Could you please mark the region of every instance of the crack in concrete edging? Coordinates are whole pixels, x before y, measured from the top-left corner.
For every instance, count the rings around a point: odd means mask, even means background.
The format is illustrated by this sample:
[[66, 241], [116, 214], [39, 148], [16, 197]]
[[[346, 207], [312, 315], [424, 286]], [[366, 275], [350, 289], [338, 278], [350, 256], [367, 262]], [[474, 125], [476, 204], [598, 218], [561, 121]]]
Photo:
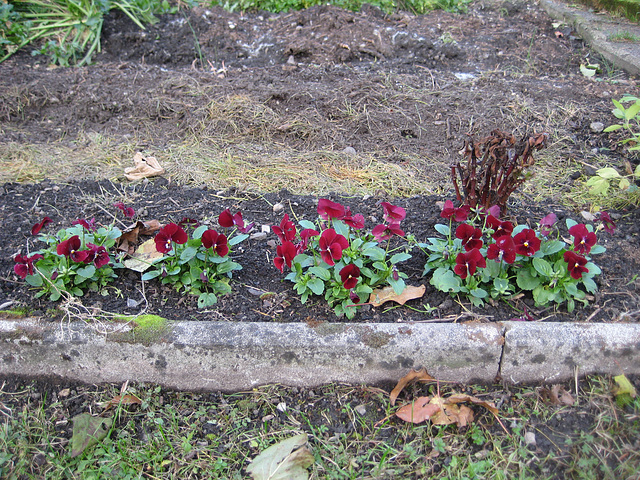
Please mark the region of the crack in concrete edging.
[[57, 376], [92, 383], [134, 381], [155, 383], [178, 389], [237, 391], [263, 384], [280, 383], [295, 386], [313, 386], [333, 382], [357, 384], [377, 384], [395, 382], [413, 368], [426, 367], [429, 373], [440, 380], [464, 383], [490, 383], [500, 378], [509, 383], [524, 382], [558, 381], [573, 377], [577, 367], [580, 373], [640, 374], [640, 325], [624, 324], [582, 324], [521, 322], [446, 324], [431, 323], [391, 324], [320, 323], [286, 323], [167, 322], [156, 336], [134, 337], [130, 325], [123, 335], [123, 324], [112, 324], [110, 331], [97, 332], [94, 326], [83, 322], [53, 323], [38, 319], [0, 320], [0, 376], [13, 374]]

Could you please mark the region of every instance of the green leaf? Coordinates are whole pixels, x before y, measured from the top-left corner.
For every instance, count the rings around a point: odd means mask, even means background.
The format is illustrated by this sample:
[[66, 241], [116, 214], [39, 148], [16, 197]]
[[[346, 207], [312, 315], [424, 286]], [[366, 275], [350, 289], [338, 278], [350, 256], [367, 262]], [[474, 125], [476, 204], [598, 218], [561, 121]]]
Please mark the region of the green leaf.
[[450, 234], [450, 228], [448, 225], [442, 224], [436, 224], [434, 227], [436, 231], [437, 231], [443, 235], [448, 237]]
[[73, 423], [73, 430], [71, 442], [71, 457], [73, 458], [78, 456], [87, 448], [96, 444], [107, 436], [113, 421], [111, 418], [106, 418], [94, 417], [88, 413], [84, 413], [76, 416], [72, 419]]
[[200, 226], [196, 228], [192, 234], [192, 238], [195, 239], [201, 239], [203, 233], [210, 228], [206, 225], [200, 225]]
[[541, 282], [540, 278], [532, 275], [530, 269], [526, 268], [518, 270], [516, 279], [516, 283], [520, 289], [529, 291], [534, 289], [539, 286]]
[[614, 124], [607, 127], [602, 131], [606, 133], [616, 131], [623, 128], [623, 126], [618, 124]]
[[553, 241], [543, 242], [540, 249], [545, 256], [551, 255], [560, 251], [565, 247], [565, 242], [558, 240], [551, 240]]
[[628, 189], [630, 187], [630, 183], [629, 179], [622, 177], [619, 182], [618, 188], [623, 191]]
[[218, 274], [223, 274], [227, 273], [231, 271], [241, 270], [242, 266], [239, 264], [235, 262], [229, 260], [229, 261], [222, 263], [218, 265], [216, 270]]
[[632, 105], [626, 109], [625, 114], [625, 120], [629, 121], [633, 119], [640, 111], [640, 102], [637, 102]]
[[44, 284], [43, 279], [39, 274], [34, 274], [36, 275], [28, 275], [25, 279], [28, 284], [35, 287], [40, 287]]
[[394, 264], [405, 261], [411, 258], [412, 256], [411, 254], [407, 253], [399, 253], [393, 255], [390, 260], [391, 263]]
[[406, 286], [405, 281], [401, 278], [397, 279], [399, 280], [394, 280], [393, 278], [389, 278], [388, 281], [389, 283], [392, 287], [396, 295], [401, 295], [404, 290]]
[[585, 265], [589, 272], [590, 276], [593, 276], [598, 275], [602, 273], [600, 268], [595, 264], [591, 262], [587, 262]]
[[321, 279], [317, 278], [312, 278], [307, 282], [307, 286], [314, 294], [319, 295], [321, 295], [324, 291], [325, 285], [323, 281]]
[[606, 195], [608, 191], [609, 187], [609, 180], [600, 177], [594, 176], [589, 179], [585, 184], [590, 187], [588, 192], [592, 195]]
[[189, 262], [191, 259], [195, 257], [198, 249], [192, 246], [188, 246], [181, 252], [180, 257], [180, 263], [184, 264], [185, 263]]
[[500, 294], [505, 294], [508, 292], [510, 284], [508, 280], [503, 278], [494, 278], [493, 285], [495, 290]]
[[300, 219], [299, 224], [303, 229], [310, 229], [315, 230], [317, 229], [316, 225], [312, 222], [307, 220], [301, 220]]
[[601, 177], [606, 179], [610, 179], [617, 178], [621, 176], [617, 170], [613, 168], [609, 167], [603, 167], [605, 168], [598, 169], [596, 172], [597, 175]]
[[76, 271], [77, 275], [86, 278], [84, 279], [90, 278], [95, 274], [96, 270], [95, 266], [93, 265], [87, 265], [86, 267], [80, 268]]
[[587, 277], [583, 277], [582, 279], [582, 283], [587, 291], [590, 293], [595, 293], [597, 290], [597, 285], [593, 280], [592, 278]]
[[601, 245], [596, 245], [591, 248], [590, 253], [592, 255], [605, 253], [607, 248]]
[[374, 247], [368, 248], [364, 250], [363, 250], [362, 254], [372, 260], [376, 261], [380, 261], [384, 260], [386, 256], [386, 251], [381, 248], [376, 246]]
[[532, 263], [535, 269], [539, 274], [547, 277], [551, 277], [553, 273], [553, 269], [551, 265], [545, 260], [541, 258], [533, 258]]
[[588, 65], [581, 64], [580, 67], [580, 71], [583, 75], [584, 76], [589, 78], [595, 76], [597, 72], [597, 68], [595, 68], [595, 66], [590, 64]]
[[325, 281], [329, 281], [331, 278], [331, 274], [329, 270], [323, 267], [318, 266], [314, 266], [310, 268], [309, 268], [308, 272], [316, 276]]
[[640, 164], [638, 164], [635, 169], [633, 174], [636, 178], [640, 178]]
[[198, 308], [204, 308], [210, 306], [211, 306], [217, 303], [217, 296], [213, 293], [207, 292], [199, 294], [197, 305], [198, 303]]
[[255, 458], [247, 468], [247, 473], [249, 473], [254, 480], [306, 480], [310, 477], [307, 469], [314, 463], [314, 457], [308, 449], [306, 445], [308, 440], [307, 434], [302, 433], [273, 445], [262, 452]]
[[145, 281], [153, 279], [157, 277], [161, 274], [161, 271], [159, 270], [154, 270], [144, 273], [142, 276], [142, 281]]
[[482, 299], [486, 298], [488, 294], [487, 293], [484, 289], [480, 288], [475, 288], [469, 292], [473, 297], [477, 298]]
[[461, 280], [459, 276], [455, 275], [453, 271], [443, 267], [439, 267], [434, 272], [430, 281], [430, 284], [440, 291], [454, 293], [459, 292], [461, 287]]
[[341, 235], [348, 239], [349, 239], [349, 228], [345, 223], [340, 220], [336, 220], [334, 219], [332, 223], [332, 225], [337, 234]]
[[238, 234], [229, 239], [228, 240], [228, 244], [229, 246], [233, 246], [238, 244], [247, 239], [250, 236], [247, 234]]
[[386, 271], [388, 268], [388, 266], [383, 262], [374, 262], [372, 265], [372, 267], [378, 270]]

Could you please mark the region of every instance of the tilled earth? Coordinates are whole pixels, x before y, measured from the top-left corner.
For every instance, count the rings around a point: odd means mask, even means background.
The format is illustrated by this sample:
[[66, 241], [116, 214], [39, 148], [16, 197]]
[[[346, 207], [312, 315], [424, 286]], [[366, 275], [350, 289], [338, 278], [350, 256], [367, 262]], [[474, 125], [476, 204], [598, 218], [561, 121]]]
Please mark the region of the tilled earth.
[[[32, 299], [33, 294], [12, 273], [13, 257], [26, 249], [30, 227], [45, 215], [55, 219], [51, 229], [69, 226], [76, 218], [94, 218], [110, 224], [113, 201], [124, 201], [137, 209], [142, 220], [179, 221], [183, 216], [212, 221], [224, 207], [241, 209], [247, 219], [263, 226], [278, 223], [283, 212], [314, 218], [317, 197], [293, 195], [319, 192], [338, 200], [321, 185], [330, 185], [338, 192], [367, 191], [366, 179], [358, 185], [357, 169], [381, 166], [400, 172], [394, 191], [408, 198], [390, 199], [381, 191], [341, 199], [356, 212], [366, 215], [369, 229], [380, 216], [378, 201], [393, 200], [408, 209], [407, 230], [422, 240], [431, 235], [440, 215], [433, 192], [452, 198], [449, 168], [468, 134], [485, 135], [496, 127], [519, 135], [544, 130], [550, 132], [550, 147], [536, 166], [537, 186], [514, 198], [511, 213], [531, 225], [551, 211], [580, 220], [580, 212], [561, 208], [583, 173], [593, 174], [595, 164], [621, 165], [627, 154], [618, 145], [619, 136], [599, 132], [592, 122], [612, 123], [611, 99], [637, 91], [637, 80], [607, 65], [597, 82], [579, 74], [580, 63], [601, 61], [568, 28], [556, 25], [537, 4], [523, 1], [484, 1], [471, 3], [469, 13], [461, 15], [438, 11], [420, 17], [401, 12], [389, 15], [369, 6], [357, 14], [325, 5], [291, 13], [230, 13], [218, 8], [190, 10], [160, 17], [159, 22], [141, 32], [126, 16], [113, 13], [106, 19], [101, 52], [93, 66], [78, 68], [47, 68], [45, 59], [22, 51], [0, 66], [0, 120], [1, 188], [1, 304], [13, 301], [46, 312], [52, 305]], [[195, 301], [149, 281], [142, 287], [138, 275], [123, 271], [109, 297], [86, 296], [85, 306], [126, 313], [150, 312], [177, 319], [251, 321], [338, 321], [320, 300], [302, 306], [271, 262], [276, 250], [265, 241], [249, 241], [237, 255], [244, 268], [235, 278], [234, 293], [206, 312], [195, 309]], [[599, 237], [609, 251], [596, 260], [604, 272], [599, 278], [600, 291], [589, 307], [568, 314], [562, 309], [530, 309], [537, 320], [635, 321], [638, 309], [638, 210], [619, 211], [616, 235]], [[273, 158], [306, 157], [300, 168], [318, 171], [317, 187], [302, 187], [296, 179], [275, 175], [271, 184], [255, 184], [250, 176], [230, 182], [212, 168], [193, 173], [179, 155], [163, 154], [181, 143], [193, 145], [193, 139], [257, 171], [269, 167]], [[364, 309], [355, 321], [454, 321], [472, 318], [491, 321], [504, 320], [521, 315], [504, 303], [475, 310], [429, 288], [424, 298], [395, 309]], [[136, 149], [155, 154], [166, 167], [165, 178], [133, 184], [122, 183], [122, 167]], [[417, 252], [404, 269], [413, 284], [420, 283], [424, 257]], [[86, 154], [91, 143], [114, 157], [112, 164], [95, 166]], [[255, 288], [274, 293], [267, 301], [251, 293]], [[275, 215], [271, 205], [284, 203], [285, 211]], [[31, 159], [29, 149], [41, 152]], [[36, 184], [10, 182], [38, 180]]]

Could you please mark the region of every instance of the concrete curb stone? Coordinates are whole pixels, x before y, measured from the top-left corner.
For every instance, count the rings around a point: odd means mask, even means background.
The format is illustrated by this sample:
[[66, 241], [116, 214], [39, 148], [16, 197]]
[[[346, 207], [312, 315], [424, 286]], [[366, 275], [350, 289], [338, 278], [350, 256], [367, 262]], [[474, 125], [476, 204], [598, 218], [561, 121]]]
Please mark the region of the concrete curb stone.
[[489, 383], [501, 378], [508, 383], [558, 381], [574, 377], [577, 368], [580, 375], [595, 373], [618, 374], [640, 374], [640, 324], [585, 324], [516, 322], [448, 324], [436, 323], [390, 324], [320, 323], [264, 323], [168, 322], [158, 336], [136, 338], [131, 325], [95, 325], [82, 322], [55, 323], [29, 318], [20, 320], [0, 320], [0, 375], [35, 375], [56, 376], [90, 383], [134, 381], [155, 383], [176, 389], [236, 391], [273, 383], [309, 387], [334, 382], [357, 384], [378, 384], [397, 381], [411, 369], [425, 368], [438, 380], [465, 383]]
[[570, 5], [557, 0], [540, 0], [540, 4], [551, 17], [571, 25], [575, 30], [589, 45], [617, 68], [623, 69], [632, 75], [640, 75], [640, 42], [613, 42], [609, 40], [610, 36], [623, 32], [628, 32], [640, 38], [640, 25], [632, 23], [626, 19], [597, 14], [588, 11], [587, 7]]

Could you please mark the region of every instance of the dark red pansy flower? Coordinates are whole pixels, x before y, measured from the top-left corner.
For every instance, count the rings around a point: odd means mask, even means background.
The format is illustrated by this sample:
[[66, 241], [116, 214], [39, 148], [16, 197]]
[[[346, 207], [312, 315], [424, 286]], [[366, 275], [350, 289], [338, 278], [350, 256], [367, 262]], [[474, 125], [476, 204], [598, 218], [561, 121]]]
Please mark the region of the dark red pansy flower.
[[393, 235], [397, 235], [403, 237], [406, 233], [400, 228], [399, 223], [391, 223], [389, 224], [382, 224], [378, 225], [372, 229], [372, 234], [379, 242], [390, 239]]
[[182, 244], [187, 243], [188, 237], [185, 231], [178, 225], [174, 223], [170, 223], [158, 231], [155, 237], [156, 250], [161, 253], [168, 253], [173, 249], [172, 242]]
[[230, 211], [229, 209], [224, 209], [220, 214], [218, 220], [219, 225], [224, 228], [229, 228], [233, 226], [234, 225], [233, 216]]
[[607, 233], [613, 234], [616, 228], [615, 224], [608, 213], [609, 212], [603, 211], [601, 212], [600, 213], [599, 218], [604, 229]]
[[526, 229], [513, 237], [514, 243], [515, 243], [516, 253], [525, 256], [531, 256], [535, 254], [540, 248], [541, 243], [540, 239], [536, 237], [535, 231], [531, 229]]
[[441, 217], [447, 219], [454, 218], [456, 222], [461, 222], [467, 220], [470, 210], [470, 206], [466, 205], [456, 208], [451, 200], [446, 200], [443, 208], [441, 212]]
[[87, 261], [90, 255], [90, 250], [79, 250], [81, 246], [81, 241], [78, 235], [75, 235], [60, 243], [56, 248], [57, 254], [59, 255], [63, 255], [68, 258], [70, 258], [73, 262], [80, 263]]
[[308, 245], [310, 238], [316, 236], [320, 235], [318, 231], [311, 229], [305, 229], [301, 231], [300, 235], [301, 241], [298, 247], [298, 249], [300, 253], [306, 249]]
[[32, 235], [37, 235], [41, 230], [43, 228], [50, 223], [52, 223], [52, 219], [47, 216], [45, 216], [40, 222], [33, 225], [31, 232]]
[[203, 246], [207, 249], [212, 248], [213, 250], [218, 256], [223, 257], [229, 253], [229, 249], [227, 237], [223, 234], [220, 234], [214, 230], [208, 229], [202, 234], [201, 241]]
[[496, 239], [502, 236], [510, 236], [513, 231], [514, 225], [510, 222], [506, 221], [502, 221], [492, 215], [488, 215], [486, 219], [486, 225], [493, 230], [492, 238]]
[[515, 242], [511, 236], [506, 235], [495, 239], [495, 243], [489, 245], [487, 252], [487, 258], [492, 260], [503, 261], [508, 264], [512, 264], [516, 259]]
[[297, 231], [294, 223], [290, 219], [288, 214], [285, 214], [281, 221], [279, 226], [275, 225], [272, 226], [272, 230], [278, 237], [283, 244], [286, 241], [291, 241], [291, 242], [295, 239]]
[[384, 212], [384, 218], [386, 222], [394, 223], [398, 224], [399, 223], [406, 218], [406, 211], [404, 208], [390, 204], [389, 202], [381, 202]]
[[481, 229], [477, 228], [465, 223], [458, 225], [455, 233], [455, 237], [462, 240], [462, 245], [466, 251], [468, 251], [481, 248], [483, 246], [482, 233]]
[[320, 217], [325, 220], [334, 219], [342, 219], [345, 215], [346, 211], [344, 206], [340, 204], [327, 199], [319, 199], [318, 204], [317, 211]]
[[100, 246], [90, 243], [86, 243], [89, 250], [89, 253], [86, 260], [87, 263], [92, 262], [96, 268], [100, 268], [105, 265], [109, 264], [110, 258], [108, 252], [104, 246]]
[[293, 260], [297, 254], [297, 249], [295, 245], [290, 241], [284, 241], [282, 245], [278, 245], [276, 251], [277, 255], [274, 259], [274, 264], [282, 273], [284, 270], [285, 263], [287, 267], [291, 268]]
[[113, 204], [113, 206], [117, 208], [122, 211], [122, 212], [126, 218], [130, 218], [134, 217], [135, 213], [134, 209], [130, 207], [128, 207], [122, 202], [118, 202]]
[[319, 245], [321, 252], [321, 259], [330, 266], [335, 265], [335, 260], [339, 260], [342, 256], [343, 249], [347, 249], [349, 245], [347, 240], [344, 236], [337, 234], [333, 228], [329, 228], [322, 233], [319, 240]]
[[359, 230], [364, 227], [365, 220], [363, 214], [357, 214], [352, 216], [350, 209], [347, 207], [344, 217], [342, 219], [343, 222], [352, 228]]
[[72, 222], [72, 225], [80, 225], [88, 231], [95, 231], [96, 229], [95, 222], [95, 218], [90, 219], [92, 220], [80, 219], [76, 220]]
[[543, 217], [540, 221], [540, 231], [542, 235], [547, 236], [551, 232], [551, 228], [558, 220], [557, 216], [553, 212]]
[[355, 304], [359, 304], [360, 303], [360, 299], [356, 292], [353, 290], [352, 289], [349, 293], [350, 300]]
[[34, 268], [33, 263], [40, 259], [44, 257], [40, 254], [36, 254], [30, 257], [23, 255], [17, 254], [14, 258], [15, 265], [14, 266], [14, 272], [23, 279], [25, 279], [27, 275], [34, 275]]
[[467, 276], [475, 274], [477, 268], [486, 268], [486, 261], [478, 249], [474, 249], [468, 252], [462, 252], [457, 255], [456, 260], [456, 264], [453, 271], [463, 279], [467, 279]]
[[588, 254], [593, 246], [596, 244], [597, 240], [596, 234], [588, 230], [585, 224], [578, 224], [573, 226], [569, 229], [569, 233], [574, 237], [574, 249], [577, 253], [582, 254]]
[[360, 275], [360, 269], [356, 265], [352, 264], [348, 264], [340, 270], [339, 274], [341, 278], [343, 285], [345, 289], [350, 290], [356, 286], [358, 282]]
[[582, 256], [578, 255], [571, 251], [566, 251], [563, 256], [565, 261], [568, 265], [568, 270], [572, 278], [577, 279], [582, 279], [582, 274], [588, 272], [588, 270], [585, 266], [587, 262], [586, 258]]

